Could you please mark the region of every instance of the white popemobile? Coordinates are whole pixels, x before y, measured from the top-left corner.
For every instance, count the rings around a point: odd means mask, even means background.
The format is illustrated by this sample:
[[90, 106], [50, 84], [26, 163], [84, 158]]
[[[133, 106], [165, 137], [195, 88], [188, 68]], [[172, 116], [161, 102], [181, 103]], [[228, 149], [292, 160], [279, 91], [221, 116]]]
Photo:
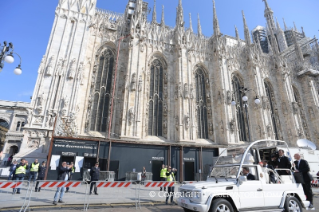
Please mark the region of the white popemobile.
[[[206, 182], [201, 182], [190, 184], [184, 184], [179, 188], [180, 196], [177, 200], [178, 205], [182, 207], [187, 212], [192, 211], [209, 212], [262, 211], [277, 211], [298, 212], [309, 206], [309, 201], [307, 201], [301, 184], [297, 183], [290, 169], [286, 169], [287, 175], [279, 175], [277, 171], [260, 166], [258, 162], [271, 159], [271, 154], [275, 154], [276, 148], [281, 147], [289, 150], [287, 143], [283, 141], [273, 140], [259, 140], [247, 145], [230, 147], [225, 150], [226, 155], [221, 153], [217, 160], [212, 171], [208, 177]], [[243, 176], [242, 169], [248, 167], [250, 177]], [[271, 182], [269, 175], [275, 178], [275, 183]]]

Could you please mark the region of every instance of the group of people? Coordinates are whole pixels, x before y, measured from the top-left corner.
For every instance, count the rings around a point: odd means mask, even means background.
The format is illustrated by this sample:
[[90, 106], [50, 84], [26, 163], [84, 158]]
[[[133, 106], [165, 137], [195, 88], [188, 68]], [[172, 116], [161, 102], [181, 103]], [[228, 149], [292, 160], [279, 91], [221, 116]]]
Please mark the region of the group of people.
[[[307, 199], [310, 203], [309, 208], [313, 208], [313, 195], [311, 187], [311, 178], [309, 165], [307, 161], [301, 158], [300, 154], [296, 153], [294, 156], [295, 161], [294, 161], [293, 166], [292, 168], [288, 156], [287, 158], [284, 154], [284, 150], [280, 149], [278, 152], [278, 156], [275, 154], [271, 155], [271, 160], [268, 165], [268, 160], [263, 160], [260, 164], [263, 168], [272, 169], [270, 170], [278, 169], [280, 169], [275, 171], [280, 175], [291, 175], [291, 170], [295, 173], [302, 173], [303, 183], [302, 181], [302, 186]], [[256, 180], [256, 178], [252, 173], [251, 175], [250, 171], [248, 167], [243, 167], [243, 175], [247, 177], [247, 180]], [[277, 180], [273, 172], [269, 172], [269, 181], [272, 183], [277, 183]], [[281, 169], [286, 169], [284, 170], [279, 170]]]
[[[27, 170], [29, 170], [29, 181], [35, 182], [35, 180], [44, 180], [45, 175], [46, 171], [46, 163], [44, 160], [41, 165], [39, 164], [38, 159], [35, 159], [35, 161], [29, 165], [28, 161], [22, 158], [20, 162], [19, 165], [15, 159], [10, 166], [9, 170], [10, 172], [8, 178], [8, 180], [13, 180], [20, 181], [24, 180], [25, 177], [27, 173]], [[13, 190], [13, 194], [20, 194], [20, 188], [14, 188]], [[38, 186], [39, 182], [36, 183], [35, 192], [41, 191], [39, 190], [42, 188], [38, 188]]]
[[[172, 166], [168, 166], [163, 164], [161, 169], [160, 174], [161, 181], [171, 182], [175, 182], [176, 181], [175, 178], [177, 170], [178, 169], [172, 168], [170, 167]], [[168, 195], [166, 195], [166, 204], [168, 204], [169, 196], [170, 198], [170, 202], [173, 203], [174, 192], [175, 188], [173, 185], [172, 187], [168, 187]], [[164, 192], [166, 192], [166, 187], [159, 187], [161, 192], [163, 189], [164, 188]]]

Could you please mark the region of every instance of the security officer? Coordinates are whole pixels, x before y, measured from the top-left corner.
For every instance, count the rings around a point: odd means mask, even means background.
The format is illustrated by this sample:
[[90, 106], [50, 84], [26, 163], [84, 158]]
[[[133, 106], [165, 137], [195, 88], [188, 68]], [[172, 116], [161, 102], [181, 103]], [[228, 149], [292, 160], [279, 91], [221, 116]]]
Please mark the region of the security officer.
[[[167, 168], [167, 164], [166, 167], [163, 163], [162, 165], [162, 168], [160, 172], [160, 175], [161, 181], [166, 181], [167, 175], [166, 177]], [[160, 190], [161, 192], [163, 187], [160, 187]], [[166, 187], [164, 187], [164, 192], [165, 190], [166, 192]]]
[[[47, 162], [43, 161], [41, 166], [39, 166], [38, 176], [37, 180], [44, 180], [45, 174], [47, 168], [46, 167], [46, 163]], [[35, 189], [35, 192], [40, 192], [41, 188], [42, 187], [38, 187], [39, 183], [39, 181], [37, 181]]]
[[[22, 181], [24, 179], [26, 172], [27, 169], [29, 169], [28, 163], [25, 159], [21, 159], [20, 165], [19, 163], [16, 167], [15, 174], [15, 178], [14, 180], [18, 181]], [[14, 188], [13, 190], [13, 194], [20, 194], [20, 188]]]
[[[167, 182], [175, 182], [175, 176], [177, 169], [171, 169], [170, 165], [166, 173], [167, 178]], [[171, 203], [173, 203], [174, 191], [174, 186], [170, 187], [168, 187], [168, 195], [166, 195], [166, 204], [168, 204], [169, 195], [171, 198]]]
[[29, 181], [31, 181], [33, 177], [33, 182], [37, 179], [37, 178], [39, 167], [38, 159], [35, 159], [34, 163], [31, 164], [30, 169], [29, 177]]
[[[69, 164], [72, 165], [71, 172], [69, 174], [69, 181], [71, 181], [74, 173], [75, 173], [75, 171], [76, 167], [74, 167], [74, 163], [72, 162]], [[70, 192], [69, 191], [69, 187], [66, 187], [66, 193]]]

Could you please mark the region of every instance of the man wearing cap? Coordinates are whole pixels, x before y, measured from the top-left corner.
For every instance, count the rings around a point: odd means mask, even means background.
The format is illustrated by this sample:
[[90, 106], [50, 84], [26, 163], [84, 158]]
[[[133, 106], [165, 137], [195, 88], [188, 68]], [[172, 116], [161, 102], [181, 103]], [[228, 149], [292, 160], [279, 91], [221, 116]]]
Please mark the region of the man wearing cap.
[[[19, 181], [23, 181], [26, 173], [26, 170], [30, 169], [29, 168], [28, 163], [25, 159], [21, 159], [20, 165], [19, 163], [16, 167], [15, 173], [15, 177], [14, 180]], [[13, 194], [20, 194], [20, 188], [14, 188], [13, 190]]]
[[33, 183], [37, 178], [39, 167], [38, 159], [34, 159], [36, 160], [30, 165], [29, 180], [30, 182], [32, 179], [33, 177]]
[[94, 167], [92, 167], [90, 171], [91, 181], [90, 190], [90, 194], [92, 194], [92, 190], [94, 185], [94, 191], [95, 195], [99, 195], [98, 194], [97, 192], [96, 181], [99, 181], [99, 177], [100, 173], [99, 163], [97, 162], [96, 162]]
[[[172, 169], [170, 165], [166, 173], [167, 178], [167, 182], [175, 182], [175, 177], [177, 169]], [[166, 197], [166, 204], [168, 204], [169, 195], [171, 198], [171, 203], [173, 203], [174, 191], [174, 186], [170, 187], [168, 187], [168, 195]]]
[[[41, 165], [40, 164], [38, 172], [38, 176], [37, 180], [44, 180], [45, 174], [47, 168], [46, 167], [46, 163], [44, 160]], [[40, 192], [41, 188], [40, 186], [38, 189], [39, 181], [37, 181], [35, 189], [35, 192]]]

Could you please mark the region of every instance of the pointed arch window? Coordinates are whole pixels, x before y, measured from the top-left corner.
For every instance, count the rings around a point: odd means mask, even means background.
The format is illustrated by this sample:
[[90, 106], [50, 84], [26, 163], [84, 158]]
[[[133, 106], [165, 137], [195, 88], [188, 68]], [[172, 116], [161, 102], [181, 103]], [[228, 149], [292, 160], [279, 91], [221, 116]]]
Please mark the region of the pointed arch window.
[[266, 92], [269, 102], [270, 106], [271, 118], [275, 135], [275, 137], [278, 141], [280, 139], [279, 136], [279, 123], [276, 122], [276, 116], [278, 116], [277, 112], [275, 108], [275, 102], [274, 93], [271, 84], [268, 82], [264, 82]]
[[196, 104], [197, 116], [198, 134], [198, 138], [207, 139], [208, 139], [208, 131], [207, 112], [206, 92], [205, 81], [205, 77], [204, 73], [202, 69], [198, 69], [196, 72], [195, 76], [196, 84]]
[[95, 80], [96, 78], [94, 89], [94, 94], [92, 110], [90, 124], [90, 130], [93, 131], [106, 132], [107, 127], [108, 125], [109, 113], [110, 101], [112, 81], [114, 62], [114, 53], [109, 49], [105, 49], [102, 53], [98, 59], [98, 69], [96, 74], [95, 72]]
[[242, 97], [244, 96], [242, 92], [240, 91], [243, 86], [244, 86], [242, 81], [238, 76], [234, 75], [232, 79], [232, 83], [233, 89], [235, 93], [234, 94], [235, 101], [238, 102], [236, 109], [237, 125], [239, 133], [239, 137], [240, 141], [247, 141], [249, 140], [248, 129], [247, 121], [246, 117], [247, 117], [245, 112]]
[[149, 104], [149, 110], [148, 131], [148, 135], [157, 136], [163, 136], [163, 126], [162, 128], [163, 120], [163, 68], [163, 64], [157, 59], [152, 62], [150, 74], [150, 83]]

